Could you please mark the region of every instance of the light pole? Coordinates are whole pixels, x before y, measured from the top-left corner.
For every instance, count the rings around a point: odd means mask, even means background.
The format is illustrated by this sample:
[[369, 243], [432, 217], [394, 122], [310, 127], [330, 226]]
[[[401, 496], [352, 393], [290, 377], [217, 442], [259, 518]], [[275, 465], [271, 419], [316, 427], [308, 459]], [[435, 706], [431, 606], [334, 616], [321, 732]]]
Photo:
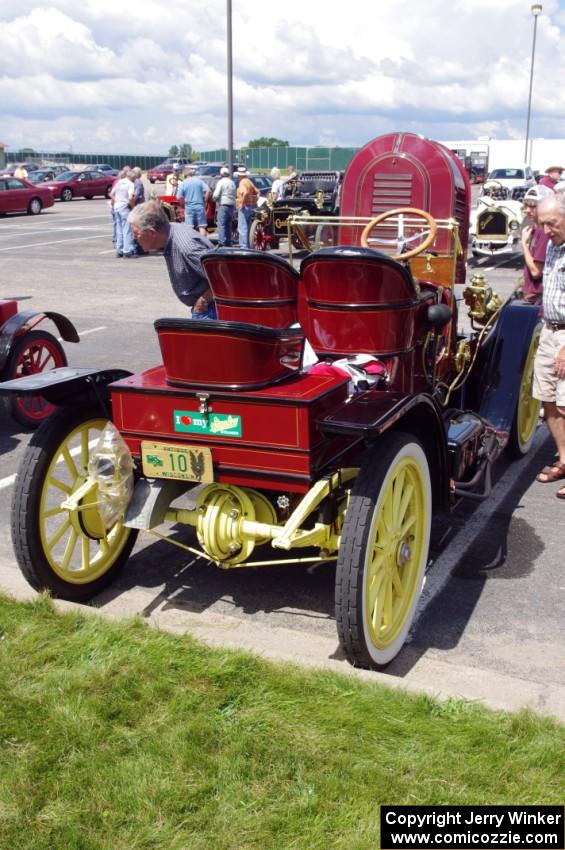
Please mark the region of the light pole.
[[228, 86], [227, 91], [227, 102], [228, 112], [227, 120], [228, 142], [228, 165], [231, 177], [233, 173], [233, 94], [232, 51], [232, 4], [231, 0], [227, 0], [227, 82]]
[[528, 152], [528, 148], [530, 124], [532, 93], [534, 67], [537, 25], [537, 20], [542, 11], [542, 3], [534, 3], [531, 7], [531, 11], [534, 17], [534, 23], [532, 49], [530, 72], [529, 92], [527, 118], [524, 163], [529, 165]]

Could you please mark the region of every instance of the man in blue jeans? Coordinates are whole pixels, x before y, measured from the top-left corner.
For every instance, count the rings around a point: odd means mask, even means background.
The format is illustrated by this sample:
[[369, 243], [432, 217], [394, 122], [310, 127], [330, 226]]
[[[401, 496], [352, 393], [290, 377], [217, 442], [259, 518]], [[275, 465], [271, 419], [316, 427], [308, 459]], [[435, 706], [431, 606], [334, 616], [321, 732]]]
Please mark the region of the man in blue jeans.
[[201, 265], [200, 256], [205, 252], [214, 248], [211, 242], [186, 224], [171, 223], [158, 201], [149, 201], [134, 208], [130, 216], [130, 220], [134, 237], [146, 252], [162, 250], [173, 289], [178, 298], [192, 310], [191, 318], [200, 320], [217, 318], [213, 294]]
[[197, 229], [204, 238], [207, 234], [206, 225], [205, 204], [209, 190], [208, 185], [200, 178], [196, 176], [191, 176], [184, 180], [177, 191], [177, 197], [179, 200], [184, 199], [185, 203], [185, 223]]
[[217, 213], [218, 235], [218, 247], [230, 247], [232, 244], [232, 225], [236, 199], [236, 188], [228, 167], [224, 166], [220, 171], [221, 178], [218, 182], [213, 193], [213, 199], [216, 204]]
[[113, 186], [110, 193], [110, 197], [113, 202], [113, 210], [116, 226], [116, 257], [136, 257], [135, 246], [128, 218], [134, 203], [134, 186], [135, 176], [130, 169]]
[[245, 248], [249, 247], [249, 233], [251, 221], [252, 220], [259, 195], [259, 191], [252, 182], [249, 177], [249, 173], [245, 166], [238, 168], [237, 174], [240, 178], [237, 190], [238, 225], [239, 237], [239, 246]]

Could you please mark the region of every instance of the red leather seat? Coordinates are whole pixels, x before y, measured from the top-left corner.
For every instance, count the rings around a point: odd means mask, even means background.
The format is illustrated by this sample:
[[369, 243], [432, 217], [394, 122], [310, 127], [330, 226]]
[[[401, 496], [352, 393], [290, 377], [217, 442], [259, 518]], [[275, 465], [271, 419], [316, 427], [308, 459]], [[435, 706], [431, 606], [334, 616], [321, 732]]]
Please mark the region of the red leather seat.
[[279, 256], [249, 249], [235, 248], [219, 248], [201, 255], [201, 262], [215, 297], [218, 320], [246, 322], [273, 328], [287, 328], [297, 321], [297, 298], [299, 274], [287, 261]]
[[318, 355], [344, 356], [361, 353], [391, 356], [407, 352], [413, 348], [416, 318], [423, 301], [428, 304], [432, 296], [422, 297], [409, 269], [384, 254], [371, 249], [343, 246], [335, 248], [324, 248], [306, 258], [301, 267], [303, 293], [300, 299], [299, 321], [310, 344]]
[[262, 388], [278, 382], [297, 373], [300, 369], [304, 345], [304, 334], [300, 328], [277, 329], [237, 322], [167, 318], [155, 320], [167, 382], [174, 386], [237, 390]]

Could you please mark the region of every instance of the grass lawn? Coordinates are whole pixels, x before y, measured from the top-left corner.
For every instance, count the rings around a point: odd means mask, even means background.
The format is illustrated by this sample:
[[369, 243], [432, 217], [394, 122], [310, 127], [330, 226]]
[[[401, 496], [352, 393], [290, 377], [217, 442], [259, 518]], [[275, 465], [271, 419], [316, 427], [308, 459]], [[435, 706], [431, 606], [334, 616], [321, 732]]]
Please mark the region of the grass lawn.
[[46, 597], [25, 605], [0, 596], [0, 846], [4, 850], [330, 850], [374, 850], [379, 847], [379, 804], [561, 804], [565, 795], [565, 727], [531, 713], [505, 714], [454, 701], [442, 703], [331, 674], [264, 662], [244, 653], [208, 649], [189, 638], [159, 632], [136, 620], [116, 625], [89, 615], [56, 613]]

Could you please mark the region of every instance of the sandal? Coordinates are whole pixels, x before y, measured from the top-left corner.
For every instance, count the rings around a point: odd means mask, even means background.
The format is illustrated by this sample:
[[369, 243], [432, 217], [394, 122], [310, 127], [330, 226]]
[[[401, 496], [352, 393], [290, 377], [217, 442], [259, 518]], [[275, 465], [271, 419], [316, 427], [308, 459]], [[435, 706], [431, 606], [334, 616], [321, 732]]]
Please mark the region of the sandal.
[[[550, 466], [545, 466], [536, 477], [536, 480], [541, 483], [547, 483], [565, 479], [565, 463], [557, 461]], [[543, 478], [539, 476], [545, 476]]]
[[556, 494], [555, 494], [558, 499], [565, 500], [565, 487], [562, 487], [561, 489], [556, 492]]

